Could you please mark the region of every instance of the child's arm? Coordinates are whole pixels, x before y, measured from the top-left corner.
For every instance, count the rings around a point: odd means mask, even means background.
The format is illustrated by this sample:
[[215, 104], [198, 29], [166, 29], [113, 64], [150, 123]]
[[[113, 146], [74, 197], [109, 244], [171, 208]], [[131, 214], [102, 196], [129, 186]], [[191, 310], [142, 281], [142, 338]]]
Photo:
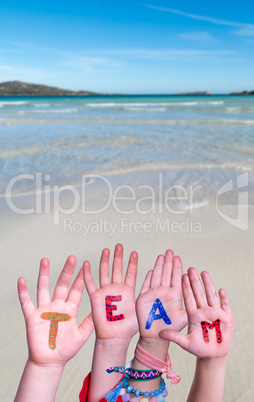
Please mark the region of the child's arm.
[[125, 366], [127, 350], [131, 339], [138, 329], [138, 327], [135, 310], [135, 292], [137, 268], [138, 256], [136, 252], [131, 253], [124, 281], [123, 284], [123, 246], [119, 243], [115, 248], [111, 280], [109, 274], [109, 249], [104, 249], [101, 256], [99, 275], [100, 288], [97, 289], [92, 277], [89, 261], [84, 263], [84, 278], [87, 290], [89, 294], [91, 303], [93, 319], [95, 327], [96, 337], [93, 360], [88, 395], [89, 402], [98, 402], [109, 391], [114, 387], [122, 377], [117, 373], [113, 373], [109, 375], [106, 371], [109, 367], [116, 366]]
[[[138, 345], [151, 355], [165, 362], [166, 363], [169, 345], [169, 340], [162, 340], [159, 335], [160, 331], [166, 328], [172, 328], [178, 331], [182, 330], [187, 324], [187, 318], [186, 313], [183, 309], [181, 284], [182, 270], [182, 265], [180, 257], [174, 255], [173, 250], [167, 250], [165, 257], [161, 254], [157, 259], [153, 271], [149, 271], [146, 277], [136, 304], [140, 335]], [[129, 381], [130, 385], [136, 390], [151, 392], [160, 387], [160, 378], [148, 381]], [[134, 357], [132, 364], [132, 368], [147, 370], [154, 368], [143, 364]]]
[[50, 402], [55, 400], [56, 393], [65, 364], [74, 356], [84, 344], [94, 329], [92, 319], [90, 314], [78, 327], [77, 320], [77, 314], [84, 288], [83, 274], [81, 269], [69, 291], [68, 289], [72, 278], [76, 263], [76, 259], [73, 255], [68, 258], [56, 284], [52, 300], [50, 300], [49, 287], [49, 260], [45, 258], [41, 260], [37, 288], [37, 310], [32, 302], [29, 295], [26, 282], [24, 278], [19, 278], [18, 283], [18, 294], [26, 325], [28, 348], [28, 358], [19, 386], [14, 402]]
[[188, 316], [189, 323], [187, 336], [171, 330], [164, 330], [160, 334], [163, 338], [176, 343], [189, 352], [197, 356], [196, 370], [195, 375], [188, 399], [188, 402], [220, 402], [223, 398], [223, 392], [226, 362], [226, 357], [229, 351], [233, 330], [233, 319], [225, 290], [221, 289], [219, 292], [220, 300], [220, 305], [208, 272], [202, 272], [201, 276], [204, 285], [205, 293], [203, 289], [202, 284], [195, 269], [191, 267], [183, 277], [183, 290], [184, 300]]

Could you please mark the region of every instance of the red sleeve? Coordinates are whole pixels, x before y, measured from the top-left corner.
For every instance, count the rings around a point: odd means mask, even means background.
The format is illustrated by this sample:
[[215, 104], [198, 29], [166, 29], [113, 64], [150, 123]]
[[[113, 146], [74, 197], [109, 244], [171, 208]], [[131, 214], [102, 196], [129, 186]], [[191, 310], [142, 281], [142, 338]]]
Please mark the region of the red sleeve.
[[[79, 398], [80, 402], [88, 402], [87, 398], [88, 394], [90, 378], [90, 373], [89, 373], [84, 380], [82, 389], [79, 395]], [[120, 395], [117, 399], [117, 402], [122, 402], [122, 398]], [[105, 398], [101, 398], [99, 402], [107, 402]]]
[[89, 373], [84, 380], [82, 389], [79, 395], [79, 398], [80, 402], [87, 402], [87, 398], [89, 386], [90, 378], [90, 373]]

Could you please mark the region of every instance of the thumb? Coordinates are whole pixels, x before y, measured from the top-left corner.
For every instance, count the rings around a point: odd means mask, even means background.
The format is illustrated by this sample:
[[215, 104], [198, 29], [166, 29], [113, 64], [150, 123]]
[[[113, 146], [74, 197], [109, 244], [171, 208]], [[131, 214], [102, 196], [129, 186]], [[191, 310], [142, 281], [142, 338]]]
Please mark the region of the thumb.
[[92, 333], [94, 329], [94, 325], [92, 317], [92, 313], [90, 313], [83, 321], [80, 325], [79, 327], [79, 331], [80, 331], [83, 338], [85, 343], [89, 337]]
[[186, 327], [188, 323], [188, 318], [186, 313], [187, 312], [183, 310], [180, 314], [179, 317], [181, 321], [180, 321], [182, 325], [182, 329]]
[[187, 350], [188, 346], [188, 340], [186, 335], [184, 335], [177, 331], [169, 329], [165, 329], [161, 331], [160, 330], [159, 336], [163, 339], [165, 339], [173, 342], [177, 344], [182, 348], [186, 350]]
[[22, 277], [18, 279], [18, 285], [17, 283], [18, 289], [18, 294], [20, 303], [25, 320], [27, 320], [27, 319], [31, 313], [32, 314], [35, 310], [35, 308], [30, 298], [27, 287], [26, 280]]

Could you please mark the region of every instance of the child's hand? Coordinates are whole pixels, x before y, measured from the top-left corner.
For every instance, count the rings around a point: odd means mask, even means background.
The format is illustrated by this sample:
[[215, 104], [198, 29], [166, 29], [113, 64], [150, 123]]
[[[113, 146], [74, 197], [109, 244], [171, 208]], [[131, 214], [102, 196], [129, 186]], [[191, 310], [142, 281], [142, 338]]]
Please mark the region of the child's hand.
[[127, 350], [131, 339], [138, 329], [138, 326], [135, 309], [135, 292], [137, 269], [138, 256], [136, 252], [132, 252], [130, 256], [125, 278], [123, 284], [123, 246], [119, 243], [115, 248], [111, 281], [109, 273], [109, 257], [110, 253], [108, 249], [104, 249], [101, 256], [99, 272], [99, 286], [98, 290], [92, 278], [90, 265], [87, 260], [84, 264], [84, 280], [90, 299], [94, 324], [96, 333], [96, 337], [90, 381], [89, 385], [88, 400], [91, 402], [96, 402], [100, 400], [117, 384], [121, 377], [118, 373], [113, 373], [109, 375], [106, 370], [111, 366], [125, 366]]
[[[19, 278], [18, 283], [18, 292], [21, 306], [24, 316], [26, 324], [28, 346], [29, 350], [29, 361], [39, 366], [44, 366], [51, 365], [63, 367], [79, 350], [84, 344], [92, 332], [94, 328], [91, 316], [86, 317], [79, 327], [77, 323], [77, 314], [84, 288], [83, 274], [81, 269], [69, 291], [69, 286], [72, 278], [76, 263], [76, 257], [70, 256], [67, 260], [56, 284], [52, 300], [50, 300], [49, 287], [49, 260], [45, 258], [41, 260], [37, 288], [37, 310], [34, 306], [29, 295], [26, 282], [24, 278]], [[52, 313], [58, 313], [61, 315], [55, 315]]]
[[[182, 330], [187, 324], [187, 317], [186, 313], [183, 309], [181, 281], [182, 273], [182, 265], [180, 257], [174, 255], [173, 250], [167, 250], [165, 257], [162, 255], [158, 256], [153, 271], [148, 272], [137, 300], [136, 306], [139, 325], [140, 336], [142, 340], [156, 339], [160, 339], [159, 332], [166, 328], [171, 328], [177, 331]], [[165, 310], [166, 315], [163, 314]]]
[[159, 334], [163, 338], [175, 342], [185, 350], [193, 354], [201, 359], [223, 358], [228, 354], [233, 332], [233, 319], [228, 302], [227, 296], [225, 290], [220, 289], [219, 293], [220, 299], [220, 305], [208, 272], [202, 272], [201, 276], [205, 289], [205, 293], [201, 282], [195, 269], [191, 267], [183, 277], [183, 290], [184, 300], [188, 316], [188, 335], [186, 336], [175, 331], [169, 330], [164, 330]]
[[[87, 260], [84, 264], [84, 280], [90, 298], [92, 309], [92, 313], [96, 334], [97, 340], [107, 340], [117, 339], [122, 341], [126, 340], [129, 342], [133, 335], [137, 332], [138, 328], [137, 320], [135, 310], [135, 292], [137, 269], [138, 256], [136, 252], [131, 253], [126, 273], [125, 279], [123, 284], [123, 246], [119, 243], [115, 248], [111, 282], [109, 274], [109, 257], [110, 253], [108, 249], [104, 249], [101, 256], [99, 275], [100, 288], [98, 290], [92, 278], [90, 265]], [[106, 303], [108, 306], [106, 310]]]

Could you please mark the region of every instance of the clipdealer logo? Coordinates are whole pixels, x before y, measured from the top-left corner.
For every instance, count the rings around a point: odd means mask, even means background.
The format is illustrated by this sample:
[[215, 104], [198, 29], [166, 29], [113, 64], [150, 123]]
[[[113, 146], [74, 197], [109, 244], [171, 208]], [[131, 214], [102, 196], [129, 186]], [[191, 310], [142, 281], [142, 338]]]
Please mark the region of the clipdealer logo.
[[[61, 216], [69, 216], [80, 209], [83, 215], [97, 215], [102, 216], [103, 212], [112, 207], [116, 213], [122, 216], [130, 215], [137, 213], [142, 216], [147, 215], [160, 215], [164, 212], [174, 215], [193, 214], [195, 207], [194, 197], [203, 186], [189, 186], [188, 188], [178, 185], [173, 185], [167, 188], [163, 182], [162, 172], [158, 174], [158, 180], [157, 197], [154, 187], [147, 185], [142, 185], [136, 188], [136, 189], [128, 185], [121, 185], [115, 188], [106, 177], [95, 175], [83, 175], [79, 189], [72, 185], [67, 185], [61, 186], [48, 184], [52, 178], [49, 174], [44, 176], [40, 173], [34, 174], [25, 174], [16, 176], [11, 179], [6, 187], [5, 196], [6, 202], [9, 208], [15, 213], [23, 215], [36, 214], [53, 214], [53, 220], [55, 225], [59, 225]], [[230, 180], [219, 189], [215, 197], [215, 203], [217, 211], [223, 220], [235, 227], [245, 231], [248, 230], [248, 172], [237, 176], [235, 186], [233, 180]], [[17, 205], [15, 196], [13, 194], [16, 184], [23, 180], [28, 181], [34, 186], [34, 190], [32, 200], [32, 204], [21, 207]], [[103, 204], [93, 209], [88, 209], [87, 200], [88, 190], [89, 186], [95, 182], [97, 186], [99, 180], [104, 188], [106, 196]], [[223, 211], [222, 204], [223, 196], [234, 196], [237, 190], [237, 213], [236, 217], [232, 217]], [[65, 197], [68, 192], [71, 205], [67, 208], [62, 205], [62, 201]], [[146, 190], [145, 196], [137, 192]], [[189, 220], [193, 227], [194, 220]]]
[[[19, 175], [11, 179], [6, 187], [5, 196], [8, 207], [14, 212], [21, 215], [38, 214], [42, 213], [47, 214], [53, 213], [54, 225], [60, 224], [60, 217], [65, 215], [69, 216], [79, 210], [85, 215], [101, 215], [111, 207], [117, 214], [124, 215], [132, 215], [136, 213], [139, 215], [153, 215], [157, 214], [161, 215], [164, 211], [173, 215], [182, 215], [188, 213], [193, 214], [194, 209], [196, 192], [200, 190], [202, 186], [189, 186], [188, 188], [178, 185], [174, 185], [167, 187], [163, 181], [162, 172], [158, 176], [157, 190], [152, 186], [144, 184], [135, 188], [129, 185], [119, 185], [115, 189], [107, 178], [99, 175], [82, 175], [80, 189], [72, 185], [65, 185], [63, 186], [44, 184], [44, 182], [49, 183], [51, 178], [48, 174], [44, 176], [40, 173]], [[22, 180], [29, 181], [34, 189], [32, 200], [32, 205], [19, 207], [13, 194], [16, 185], [19, 185]], [[96, 185], [102, 185], [105, 197], [101, 198], [102, 205], [91, 205], [87, 202], [90, 185], [96, 181]], [[67, 193], [69, 193], [69, 197], [70, 202], [68, 207], [63, 207], [62, 203]]]
[[219, 207], [219, 198], [228, 193], [233, 191], [234, 189], [233, 181], [231, 180], [222, 186], [218, 191], [216, 197], [216, 207], [217, 211], [222, 218], [227, 222], [236, 227], [247, 232], [248, 228], [248, 190], [247, 192], [248, 186], [248, 174], [247, 172], [238, 176], [236, 179], [236, 188], [238, 192], [237, 210], [237, 214], [236, 218], [229, 216], [221, 211]]

